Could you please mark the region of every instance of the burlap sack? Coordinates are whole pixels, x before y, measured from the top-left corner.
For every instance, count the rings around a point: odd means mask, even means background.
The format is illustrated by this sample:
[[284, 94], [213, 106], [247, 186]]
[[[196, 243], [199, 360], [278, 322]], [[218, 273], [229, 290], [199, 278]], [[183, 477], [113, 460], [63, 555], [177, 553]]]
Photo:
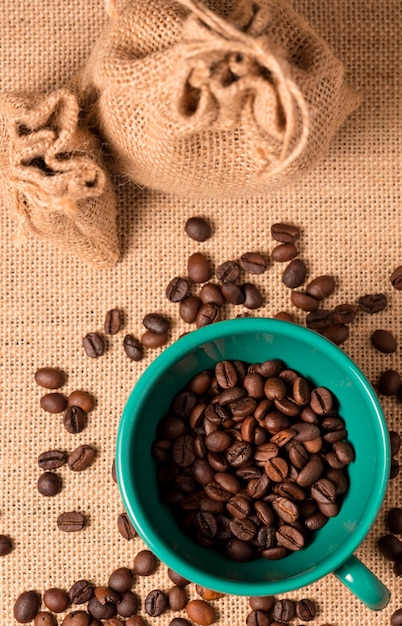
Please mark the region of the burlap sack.
[[108, 176], [103, 167], [101, 154], [96, 138], [87, 130], [79, 127], [79, 106], [76, 98], [68, 89], [60, 89], [47, 95], [32, 93], [28, 94], [8, 93], [0, 94], [0, 170], [1, 192], [5, 197], [5, 205], [18, 221], [16, 240], [22, 242], [28, 232], [53, 243], [93, 265], [105, 267], [115, 264], [119, 257], [116, 229], [116, 205], [114, 192]]
[[358, 96], [345, 84], [343, 66], [304, 20], [283, 0], [209, 0], [208, 7], [195, 0], [106, 0], [111, 22], [96, 45], [81, 78], [82, 101], [92, 104], [92, 121], [100, 128], [115, 157], [117, 170], [143, 186], [193, 197], [230, 196], [264, 193], [287, 183], [307, 171], [325, 150], [338, 127], [358, 103]]

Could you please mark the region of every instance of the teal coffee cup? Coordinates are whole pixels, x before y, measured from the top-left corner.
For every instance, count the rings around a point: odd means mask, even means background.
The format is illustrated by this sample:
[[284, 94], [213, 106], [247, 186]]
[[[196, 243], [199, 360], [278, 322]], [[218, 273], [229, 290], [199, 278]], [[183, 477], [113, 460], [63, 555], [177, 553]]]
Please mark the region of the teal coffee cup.
[[[383, 502], [390, 471], [390, 451], [388, 430], [375, 391], [355, 363], [340, 349], [319, 334], [297, 325], [277, 320], [261, 318], [241, 318], [217, 323], [189, 333], [170, 346], [154, 360], [139, 379], [127, 401], [118, 430], [116, 450], [116, 472], [124, 507], [139, 535], [154, 553], [171, 568], [193, 582], [205, 587], [228, 594], [253, 596], [280, 594], [304, 587], [331, 573], [370, 609], [379, 610], [387, 604], [390, 595], [388, 589], [354, 554], [373, 524]], [[296, 370], [315, 385], [327, 387], [337, 398], [339, 415], [345, 420], [349, 440], [355, 451], [355, 459], [348, 467], [350, 485], [337, 516], [331, 518], [323, 528], [312, 533], [305, 547], [280, 560], [272, 561], [262, 558], [239, 564], [215, 550], [198, 545], [180, 530], [169, 508], [160, 502], [155, 462], [151, 452], [158, 423], [167, 413], [173, 398], [197, 372], [213, 368], [218, 361], [238, 359], [252, 364], [274, 358], [281, 358], [289, 368]]]

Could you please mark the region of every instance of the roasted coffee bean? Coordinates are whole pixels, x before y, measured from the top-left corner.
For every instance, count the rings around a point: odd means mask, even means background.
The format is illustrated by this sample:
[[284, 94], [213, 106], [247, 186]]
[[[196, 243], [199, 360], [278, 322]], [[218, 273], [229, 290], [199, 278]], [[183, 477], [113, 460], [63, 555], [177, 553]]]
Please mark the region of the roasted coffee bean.
[[316, 511], [307, 516], [304, 516], [304, 524], [307, 529], [313, 531], [323, 528], [328, 521], [329, 518], [320, 511]]
[[117, 604], [120, 596], [115, 592], [107, 586], [103, 585], [104, 586], [99, 586], [94, 589], [94, 594], [97, 600], [103, 605], [109, 603]]
[[73, 451], [69, 454], [68, 459], [68, 465], [71, 470], [76, 471], [84, 471], [90, 467], [94, 461], [96, 456], [96, 450], [92, 446], [85, 444], [79, 446]]
[[196, 584], [196, 591], [199, 596], [203, 599], [208, 601], [220, 599], [224, 594], [205, 587], [199, 586], [201, 585]]
[[254, 548], [250, 543], [242, 541], [234, 537], [228, 540], [226, 544], [226, 552], [227, 556], [237, 562], [245, 562], [255, 558], [255, 552]]
[[394, 507], [387, 513], [387, 523], [389, 531], [394, 534], [402, 534], [402, 507]]
[[169, 606], [172, 611], [180, 611], [185, 608], [186, 604], [187, 604], [188, 600], [187, 594], [185, 588], [175, 585], [168, 590], [168, 598]]
[[367, 294], [359, 298], [358, 303], [359, 308], [364, 312], [371, 314], [377, 313], [385, 309], [387, 305], [387, 299], [385, 294], [380, 293], [376, 294]]
[[190, 582], [189, 580], [182, 576], [172, 569], [168, 568], [167, 572], [170, 580], [175, 585], [183, 587], [187, 586]]
[[67, 399], [63, 395], [58, 392], [51, 392], [41, 397], [40, 401], [40, 405], [42, 409], [49, 413], [53, 414], [62, 413], [66, 409], [67, 403]]
[[126, 354], [130, 360], [138, 362], [143, 358], [144, 352], [143, 347], [140, 341], [131, 334], [126, 334], [123, 340], [123, 347]]
[[333, 409], [333, 397], [331, 392], [326, 388], [321, 386], [314, 388], [311, 392], [310, 405], [314, 412], [318, 415], [328, 415]]
[[78, 611], [73, 611], [67, 614], [63, 620], [61, 626], [94, 626], [92, 625], [98, 621], [93, 619], [92, 619], [90, 615], [85, 611], [81, 610], [76, 610]]
[[395, 561], [393, 565], [393, 572], [396, 577], [398, 577], [402, 576], [402, 558], [400, 558]]
[[263, 297], [258, 287], [251, 283], [246, 282], [242, 284], [240, 288], [244, 296], [243, 306], [250, 310], [254, 310], [260, 308], [263, 304]]
[[266, 473], [270, 479], [274, 482], [279, 482], [286, 478], [289, 472], [289, 468], [287, 463], [285, 459], [278, 456], [279, 457], [273, 457], [265, 462], [264, 468]]
[[349, 324], [353, 322], [356, 316], [357, 311], [356, 306], [348, 303], [343, 303], [335, 306], [332, 312], [332, 315], [335, 323]]
[[299, 515], [299, 509], [295, 502], [286, 497], [280, 496], [275, 498], [272, 502], [272, 507], [280, 519], [289, 524], [293, 524], [298, 519]]
[[247, 498], [239, 494], [233, 496], [228, 499], [226, 506], [227, 511], [237, 520], [244, 520], [250, 515], [251, 511], [251, 504]]
[[39, 478], [37, 482], [37, 487], [39, 492], [42, 495], [49, 497], [52, 497], [60, 493], [61, 489], [61, 479], [58, 474], [48, 471], [42, 474]]
[[158, 313], [148, 313], [143, 318], [142, 322], [146, 329], [153, 333], [165, 335], [170, 329], [170, 322], [165, 316]]
[[320, 478], [311, 486], [310, 491], [312, 497], [319, 503], [331, 503], [335, 502], [336, 498], [336, 490], [335, 486], [331, 481], [326, 478]]
[[292, 441], [289, 444], [288, 451], [289, 457], [291, 462], [296, 468], [301, 469], [309, 462], [310, 458], [309, 454], [305, 448], [302, 443]]
[[226, 453], [226, 457], [231, 466], [237, 468], [248, 464], [252, 457], [253, 453], [253, 449], [251, 445], [247, 442], [240, 441], [236, 441], [229, 447]]
[[95, 619], [104, 620], [112, 618], [116, 615], [116, 604], [111, 602], [105, 602], [103, 603], [98, 600], [95, 595], [92, 596], [87, 605], [87, 610], [90, 615]]
[[183, 300], [179, 304], [179, 315], [183, 321], [190, 324], [195, 322], [199, 311], [202, 305], [201, 299], [197, 296], [193, 295], [189, 295]]
[[40, 454], [38, 458], [38, 463], [39, 467], [45, 470], [51, 470], [56, 469], [64, 465], [67, 461], [68, 456], [66, 452], [61, 450], [50, 450]]
[[215, 367], [215, 373], [216, 379], [220, 387], [224, 389], [230, 388], [235, 386], [238, 380], [237, 372], [232, 362], [227, 360], [224, 360], [217, 363]]
[[108, 335], [113, 335], [119, 332], [122, 326], [122, 317], [121, 313], [116, 307], [107, 311], [105, 316], [104, 325], [104, 332]]
[[307, 273], [307, 268], [303, 260], [296, 258], [291, 261], [287, 266], [284, 271], [282, 275], [282, 281], [285, 286], [291, 289], [294, 289], [302, 285], [305, 280]]
[[[169, 622], [169, 626], [191, 626], [191, 623], [185, 618], [175, 617]], [[129, 626], [128, 624], [125, 626]]]
[[346, 324], [338, 323], [334, 324], [328, 328], [323, 329], [321, 332], [322, 335], [331, 341], [336, 345], [342, 345], [349, 337], [349, 328]]
[[195, 283], [206, 283], [211, 278], [212, 272], [211, 265], [208, 259], [203, 253], [199, 252], [195, 252], [188, 258], [187, 265], [187, 273], [189, 278]]
[[96, 405], [96, 401], [94, 397], [89, 393], [85, 391], [81, 390], [74, 390], [68, 397], [68, 406], [81, 408], [85, 413], [89, 413], [94, 410]]
[[150, 576], [155, 573], [159, 563], [157, 557], [149, 550], [145, 549], [138, 552], [135, 557], [134, 562], [134, 572], [141, 576]]
[[74, 406], [68, 406], [63, 415], [63, 423], [65, 430], [71, 434], [77, 434], [83, 431], [86, 425], [86, 414], [80, 407]]
[[117, 613], [122, 617], [130, 617], [137, 613], [139, 606], [139, 602], [137, 596], [130, 590], [123, 593], [118, 601], [116, 605]]
[[214, 623], [217, 619], [216, 609], [210, 604], [204, 600], [200, 599], [194, 599], [187, 603], [186, 610], [187, 614], [190, 619], [197, 624], [201, 626], [209, 626]]
[[334, 318], [332, 312], [324, 309], [318, 308], [309, 312], [306, 317], [306, 326], [311, 329], [316, 330], [320, 332], [334, 325]]
[[381, 352], [385, 354], [390, 354], [395, 352], [397, 347], [397, 343], [395, 338], [393, 334], [389, 331], [384, 329], [377, 329], [372, 333], [371, 338], [371, 342], [374, 348]]
[[402, 608], [400, 608], [393, 612], [391, 616], [390, 621], [391, 626], [402, 626]]
[[391, 458], [390, 469], [390, 474], [389, 479], [391, 480], [395, 478], [399, 473], [400, 469], [399, 462], [396, 460], [398, 459]]
[[[261, 556], [269, 560], [279, 560], [287, 556], [289, 553], [288, 549], [281, 545], [276, 545], [276, 546], [266, 549], [261, 552]], [[272, 626], [273, 622], [271, 625]]]
[[179, 302], [185, 299], [189, 294], [190, 288], [188, 280], [179, 276], [175, 276], [169, 283], [166, 289], [166, 296], [169, 301], [174, 303]]
[[290, 525], [284, 524], [277, 530], [276, 535], [277, 540], [279, 544], [289, 550], [294, 551], [300, 550], [304, 546], [305, 540], [303, 534], [296, 528]]
[[402, 557], [402, 541], [394, 535], [388, 534], [380, 537], [377, 541], [377, 545], [381, 554], [387, 559], [391, 561], [394, 561]]
[[35, 617], [33, 623], [34, 626], [57, 626], [57, 623], [56, 618], [52, 613], [45, 611], [39, 611]]
[[392, 285], [395, 289], [400, 290], [402, 289], [402, 265], [394, 269], [390, 277], [390, 281]]
[[52, 390], [61, 388], [66, 382], [66, 377], [64, 372], [56, 368], [50, 367], [42, 367], [37, 370], [34, 375], [35, 381], [38, 385], [44, 388]]
[[191, 465], [194, 461], [196, 457], [194, 447], [194, 438], [189, 435], [182, 435], [175, 440], [173, 444], [172, 451], [172, 458], [176, 464], [182, 467], [186, 467]]
[[216, 275], [217, 279], [223, 283], [228, 282], [235, 282], [239, 278], [240, 272], [240, 268], [239, 264], [235, 261], [227, 261], [218, 266], [216, 270]]
[[290, 299], [293, 305], [299, 309], [303, 311], [310, 312], [318, 309], [319, 305], [319, 300], [318, 300], [312, 296], [305, 292], [297, 291], [292, 291]]
[[322, 458], [317, 454], [313, 454], [308, 462], [300, 471], [296, 479], [298, 485], [303, 488], [309, 487], [318, 480], [322, 473], [324, 467]]
[[335, 289], [335, 281], [333, 277], [329, 275], [322, 275], [310, 281], [306, 287], [306, 292], [311, 296], [320, 301], [327, 297], [333, 293]]
[[15, 618], [17, 622], [22, 623], [27, 623], [33, 620], [38, 612], [40, 605], [40, 596], [35, 591], [31, 590], [29, 591], [21, 592], [14, 604], [13, 613]]
[[246, 626], [269, 626], [270, 622], [269, 618], [267, 614], [261, 610], [253, 610], [247, 615], [246, 620]]
[[197, 314], [195, 321], [197, 328], [201, 328], [210, 324], [215, 323], [221, 320], [221, 313], [220, 309], [216, 304], [212, 303], [208, 303], [201, 306]]
[[267, 398], [271, 400], [281, 400], [286, 397], [287, 390], [285, 382], [281, 378], [273, 376], [267, 379], [264, 385], [264, 392]]
[[260, 610], [266, 613], [270, 613], [275, 603], [275, 597], [271, 595], [267, 596], [258, 596], [250, 597], [248, 601], [250, 606], [254, 610]]
[[219, 285], [212, 283], [208, 282], [202, 286], [199, 292], [199, 298], [202, 304], [212, 303], [220, 307], [224, 304], [225, 298]]
[[298, 254], [298, 250], [294, 243], [283, 243], [278, 245], [273, 249], [271, 253], [271, 257], [274, 262], [288, 262], [295, 258]]
[[294, 225], [283, 223], [274, 223], [271, 227], [271, 235], [273, 239], [282, 243], [292, 243], [299, 239], [300, 235], [300, 229]]
[[350, 443], [345, 441], [334, 442], [333, 447], [335, 452], [339, 460], [346, 465], [350, 463], [355, 460], [355, 455], [354, 450]]
[[9, 554], [12, 550], [12, 546], [13, 547], [11, 538], [6, 535], [2, 534], [0, 534], [0, 556], [5, 556]]
[[141, 339], [141, 344], [145, 347], [151, 349], [159, 348], [167, 344], [169, 340], [169, 336], [168, 333], [155, 333], [148, 330], [142, 334]]
[[389, 369], [381, 373], [378, 383], [378, 390], [380, 394], [387, 396], [392, 396], [396, 394], [400, 388], [402, 383], [402, 379], [400, 375], [395, 369]]
[[294, 601], [289, 599], [282, 599], [276, 601], [273, 608], [273, 615], [275, 619], [280, 621], [285, 622], [292, 620], [295, 616], [296, 612], [296, 606]]
[[201, 537], [212, 538], [216, 536], [218, 530], [217, 523], [215, 517], [211, 512], [205, 511], [199, 511], [196, 515], [194, 522], [194, 527], [197, 532]]
[[280, 311], [274, 315], [274, 319], [276, 319], [292, 323], [296, 322], [295, 321], [295, 319], [293, 315], [285, 311]]
[[156, 617], [160, 615], [167, 609], [168, 605], [168, 599], [165, 593], [161, 590], [155, 589], [146, 595], [144, 606], [146, 613], [152, 617]]
[[313, 440], [320, 436], [321, 432], [320, 428], [314, 424], [310, 423], [300, 422], [301, 423], [292, 424], [292, 430], [294, 434], [294, 442], [300, 442], [305, 443]]
[[118, 530], [122, 537], [128, 541], [133, 539], [138, 535], [132, 523], [128, 517], [127, 513], [123, 513], [118, 515], [117, 522], [117, 526]]
[[236, 494], [241, 491], [241, 487], [240, 483], [238, 479], [235, 475], [231, 474], [228, 472], [217, 472], [214, 476], [215, 482], [219, 485], [226, 491], [230, 493]]
[[45, 591], [43, 598], [43, 602], [47, 608], [55, 613], [59, 613], [63, 612], [69, 607], [70, 601], [68, 594], [62, 589], [58, 588], [50, 588]]
[[75, 511], [71, 511], [60, 514], [57, 519], [57, 525], [58, 529], [64, 532], [76, 532], [81, 530], [85, 525], [85, 520], [84, 516], [80, 513]]
[[296, 615], [302, 620], [306, 622], [313, 620], [315, 617], [317, 612], [316, 610], [316, 606], [314, 601], [309, 599], [302, 599], [296, 602]]
[[84, 350], [88, 357], [93, 358], [98, 358], [104, 354], [105, 346], [103, 338], [99, 334], [95, 332], [89, 332], [83, 337], [82, 342]]
[[131, 590], [134, 580], [134, 575], [132, 571], [126, 567], [119, 567], [113, 571], [109, 577], [108, 586], [114, 591], [121, 594], [127, 591]]
[[247, 272], [258, 275], [264, 273], [267, 267], [267, 263], [266, 259], [263, 254], [258, 253], [250, 252], [243, 254], [240, 258], [240, 267]]
[[236, 305], [242, 305], [245, 301], [246, 295], [239, 285], [232, 283], [228, 282], [222, 284], [221, 292], [225, 299], [231, 304]]
[[291, 424], [289, 417], [285, 415], [280, 411], [276, 410], [268, 413], [264, 419], [263, 424], [266, 429], [269, 433], [273, 434], [285, 429], [289, 428]]
[[93, 586], [89, 581], [84, 579], [80, 579], [73, 584], [69, 590], [68, 594], [70, 599], [71, 603], [76, 605], [83, 604], [89, 601], [92, 596], [94, 591]]
[[204, 242], [211, 237], [212, 233], [211, 225], [203, 218], [197, 216], [189, 218], [186, 222], [184, 229], [187, 235], [192, 239], [198, 242]]

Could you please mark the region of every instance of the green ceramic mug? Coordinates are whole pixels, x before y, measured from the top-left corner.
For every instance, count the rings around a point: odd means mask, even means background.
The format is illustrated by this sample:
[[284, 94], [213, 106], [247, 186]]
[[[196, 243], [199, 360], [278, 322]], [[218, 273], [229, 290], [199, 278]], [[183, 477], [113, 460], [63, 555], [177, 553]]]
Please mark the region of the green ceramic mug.
[[[389, 601], [389, 591], [381, 582], [354, 554], [375, 520], [384, 499], [390, 468], [389, 435], [380, 405], [370, 384], [356, 365], [334, 344], [314, 332], [297, 325], [277, 320], [261, 318], [242, 318], [217, 323], [189, 333], [161, 353], [145, 371], [131, 393], [119, 425], [116, 450], [116, 472], [124, 506], [138, 533], [153, 552], [170, 567], [195, 583], [224, 593], [250, 596], [279, 594], [300, 588], [332, 573], [372, 610], [382, 609]], [[240, 359], [247, 362], [258, 362], [278, 357], [289, 367], [298, 371], [317, 385], [327, 386], [339, 400], [339, 413], [346, 421], [348, 437], [355, 449], [356, 459], [349, 466], [350, 486], [337, 517], [331, 518], [321, 530], [315, 532], [307, 546], [279, 561], [269, 561], [262, 558], [245, 563], [237, 563], [211, 549], [198, 546], [179, 529], [168, 507], [160, 503], [154, 462], [150, 452], [158, 422], [166, 414], [172, 398], [199, 371], [211, 368], [222, 359]]]

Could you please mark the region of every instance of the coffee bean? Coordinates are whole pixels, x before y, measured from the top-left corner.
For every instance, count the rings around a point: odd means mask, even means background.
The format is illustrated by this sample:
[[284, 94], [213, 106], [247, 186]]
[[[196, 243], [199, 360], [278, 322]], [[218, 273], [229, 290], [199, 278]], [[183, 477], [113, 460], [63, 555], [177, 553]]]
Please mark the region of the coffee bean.
[[6, 535], [2, 534], [0, 534], [0, 556], [5, 556], [9, 554], [12, 550], [12, 542], [11, 538]]
[[400, 608], [393, 612], [391, 616], [390, 621], [391, 626], [402, 626], [402, 608]]
[[291, 296], [291, 301], [293, 305], [300, 309], [304, 311], [309, 312], [316, 310], [319, 306], [319, 302], [316, 298], [309, 294], [304, 292], [296, 291], [292, 291]]
[[126, 626], [147, 626], [147, 625], [143, 617], [139, 615], [136, 615], [129, 617], [126, 622]]
[[195, 320], [197, 328], [200, 328], [213, 323], [217, 322], [221, 320], [221, 313], [219, 308], [216, 304], [212, 303], [208, 303], [201, 306], [198, 312]]
[[143, 347], [140, 341], [130, 334], [126, 334], [123, 340], [123, 347], [126, 354], [130, 360], [138, 362], [143, 358], [144, 354]]
[[348, 339], [349, 335], [349, 327], [345, 324], [339, 323], [331, 326], [331, 327], [323, 329], [321, 332], [322, 335], [331, 341], [336, 345], [341, 345]]
[[306, 326], [311, 329], [319, 331], [322, 331], [334, 325], [334, 318], [332, 312], [324, 309], [316, 309], [309, 312], [306, 317]]
[[104, 325], [104, 332], [108, 335], [113, 335], [117, 333], [121, 330], [122, 324], [122, 317], [121, 313], [118, 309], [114, 308], [107, 311], [105, 316]]
[[198, 296], [190, 295], [183, 300], [179, 303], [179, 314], [182, 320], [187, 323], [193, 323], [196, 321], [197, 315], [202, 305], [201, 299]]
[[200, 252], [195, 252], [188, 258], [187, 265], [187, 273], [189, 278], [196, 284], [205, 283], [211, 278], [212, 272], [211, 265], [206, 256]]
[[53, 614], [46, 611], [39, 611], [35, 617], [33, 622], [34, 626], [57, 626], [57, 623], [56, 618]]
[[117, 613], [122, 617], [129, 617], [137, 613], [139, 606], [139, 602], [137, 597], [130, 589], [122, 594], [116, 605]]
[[282, 243], [292, 243], [299, 239], [300, 235], [300, 229], [294, 225], [283, 223], [274, 223], [271, 227], [271, 235], [273, 239]]
[[394, 507], [387, 513], [387, 523], [389, 531], [394, 534], [402, 534], [402, 507]]
[[182, 576], [172, 569], [168, 567], [168, 571], [167, 571], [169, 579], [175, 584], [173, 585], [181, 586], [183, 587], [189, 585], [190, 581]]
[[52, 450], [41, 453], [38, 458], [38, 463], [39, 467], [45, 470], [51, 470], [56, 469], [64, 465], [67, 461], [67, 452], [60, 450]]
[[304, 546], [305, 540], [303, 534], [296, 528], [289, 525], [285, 524], [280, 527], [276, 533], [276, 537], [279, 544], [289, 550], [294, 551], [300, 550]]
[[74, 406], [68, 406], [63, 415], [63, 424], [68, 433], [75, 434], [79, 433], [84, 430], [86, 423], [86, 414], [80, 407]]
[[210, 224], [203, 218], [199, 217], [192, 217], [187, 220], [185, 224], [185, 231], [188, 236], [192, 239], [199, 242], [203, 242], [211, 237], [212, 231]]
[[378, 390], [380, 394], [387, 396], [391, 396], [396, 394], [401, 387], [402, 381], [400, 373], [393, 369], [389, 369], [381, 373], [378, 383]]
[[108, 586], [114, 591], [118, 593], [124, 593], [127, 591], [131, 590], [134, 580], [134, 575], [132, 571], [126, 567], [119, 567], [113, 571], [109, 577]]
[[189, 294], [190, 288], [188, 280], [179, 276], [175, 276], [169, 283], [166, 289], [166, 296], [169, 301], [174, 303], [179, 302], [185, 299]]
[[135, 573], [141, 576], [149, 576], [155, 573], [158, 566], [158, 559], [150, 550], [144, 549], [137, 553], [134, 560], [134, 569]]
[[57, 525], [58, 529], [64, 532], [76, 532], [81, 530], [85, 525], [85, 520], [84, 516], [80, 513], [75, 511], [71, 511], [60, 514], [57, 519]]
[[85, 444], [77, 447], [68, 457], [68, 464], [70, 469], [74, 471], [83, 471], [90, 467], [95, 459], [96, 455], [96, 450], [90, 445]]
[[122, 537], [127, 540], [131, 540], [137, 536], [137, 533], [132, 523], [128, 517], [127, 513], [118, 514], [117, 523], [118, 530]]
[[81, 390], [74, 390], [68, 397], [68, 406], [73, 407], [78, 407], [86, 413], [93, 411], [96, 405], [96, 401], [94, 397], [89, 393], [85, 391]]
[[294, 289], [302, 285], [305, 280], [307, 273], [307, 268], [304, 262], [300, 259], [293, 259], [287, 266], [284, 271], [282, 275], [282, 281], [285, 286], [291, 289]]
[[208, 282], [202, 286], [199, 292], [199, 297], [202, 303], [205, 304], [212, 303], [220, 307], [224, 304], [225, 300], [220, 286], [214, 283]]
[[61, 490], [61, 481], [60, 477], [56, 474], [52, 472], [47, 471], [40, 476], [37, 483], [37, 487], [39, 492], [43, 495], [48, 497], [52, 497], [58, 494]]
[[267, 596], [258, 596], [250, 597], [248, 601], [250, 606], [254, 610], [260, 610], [266, 613], [271, 612], [275, 603], [275, 597], [271, 595]]
[[148, 330], [143, 333], [141, 337], [141, 343], [144, 347], [152, 349], [159, 348], [167, 344], [169, 340], [169, 336], [168, 333], [155, 333]]
[[246, 626], [269, 626], [270, 622], [269, 618], [267, 614], [261, 610], [253, 610], [247, 615], [246, 620]]
[[246, 295], [239, 285], [232, 283], [228, 282], [222, 284], [221, 292], [225, 299], [231, 304], [235, 305], [235, 306], [243, 304], [245, 301]]
[[310, 281], [306, 287], [306, 292], [311, 296], [320, 301], [327, 297], [333, 293], [336, 285], [333, 277], [328, 275], [322, 275]]
[[217, 616], [215, 608], [204, 600], [200, 599], [195, 599], [187, 603], [186, 610], [187, 614], [190, 619], [197, 624], [201, 626], [209, 626], [217, 620]]
[[13, 613], [15, 618], [17, 622], [22, 623], [27, 623], [33, 620], [38, 612], [40, 605], [40, 596], [35, 591], [31, 590], [29, 591], [21, 592], [14, 604]]
[[199, 586], [201, 585], [196, 584], [196, 591], [199, 596], [203, 599], [207, 601], [211, 601], [216, 600], [221, 598], [225, 595], [224, 594], [205, 587]]
[[316, 606], [314, 601], [309, 599], [302, 599], [296, 602], [296, 615], [302, 620], [306, 622], [313, 620], [315, 617], [317, 612], [316, 610]]
[[95, 332], [90, 332], [85, 335], [82, 341], [83, 347], [88, 357], [93, 358], [98, 358], [104, 354], [105, 346], [103, 338], [99, 334]]
[[179, 611], [185, 608], [188, 600], [186, 590], [182, 587], [178, 586], [174, 586], [168, 590], [168, 598], [169, 606], [172, 611]]
[[143, 318], [142, 322], [146, 329], [153, 333], [165, 335], [170, 329], [170, 321], [164, 316], [158, 313], [148, 313]]
[[93, 620], [87, 612], [82, 610], [76, 610], [78, 611], [73, 611], [67, 614], [63, 620], [61, 626], [93, 626], [98, 620]]
[[240, 286], [241, 290], [244, 295], [244, 299], [243, 304], [247, 309], [254, 310], [260, 308], [263, 304], [263, 296], [259, 290], [254, 284], [245, 282]]
[[62, 387], [65, 383], [66, 377], [64, 373], [60, 370], [56, 368], [48, 367], [44, 367], [38, 369], [35, 373], [34, 377], [37, 384], [42, 387], [49, 389], [57, 389]]
[[357, 311], [355, 306], [347, 303], [343, 303], [335, 306], [332, 312], [333, 319], [337, 323], [345, 324], [349, 324], [354, 321]]
[[93, 594], [93, 585], [89, 581], [84, 579], [80, 579], [75, 582], [70, 588], [68, 593], [71, 603], [76, 605], [83, 604], [89, 601]]
[[359, 308], [364, 312], [371, 314], [377, 313], [385, 309], [387, 305], [387, 299], [385, 294], [380, 293], [376, 294], [367, 294], [359, 298], [358, 303]]
[[50, 588], [45, 591], [43, 597], [43, 602], [47, 608], [55, 613], [59, 613], [63, 612], [69, 607], [70, 601], [68, 594], [63, 590], [59, 588]]
[[371, 342], [374, 348], [385, 354], [395, 353], [397, 347], [397, 343], [395, 338], [393, 334], [389, 331], [382, 329], [377, 329], [372, 333], [371, 338]]
[[51, 392], [41, 397], [40, 401], [40, 405], [42, 409], [49, 413], [53, 414], [62, 413], [65, 409], [67, 405], [67, 399], [63, 395], [58, 392]]
[[391, 430], [390, 429], [389, 433], [391, 449], [391, 456], [395, 456], [399, 452], [401, 445], [401, 437], [399, 433], [395, 431]]
[[156, 617], [160, 615], [167, 609], [168, 605], [168, 600], [166, 594], [162, 590], [156, 589], [146, 595], [144, 606], [146, 613], [152, 617]]
[[346, 465], [350, 464], [355, 459], [355, 455], [354, 450], [350, 443], [345, 441], [334, 442], [333, 447], [337, 456], [340, 461]]
[[221, 283], [230, 282], [235, 282], [239, 278], [240, 272], [240, 268], [239, 264], [235, 261], [227, 261], [218, 266], [216, 270], [216, 276]]
[[317, 454], [313, 454], [310, 459], [304, 466], [300, 471], [296, 479], [298, 485], [303, 488], [310, 487], [315, 481], [319, 479], [323, 470], [323, 462], [322, 458]]
[[274, 262], [288, 262], [295, 258], [298, 254], [298, 250], [294, 243], [283, 243], [278, 245], [273, 249], [271, 253], [271, 257]]
[[292, 323], [296, 322], [295, 321], [295, 319], [293, 315], [285, 311], [280, 311], [274, 315], [274, 319], [276, 319]]
[[169, 626], [191, 626], [191, 623], [185, 618], [175, 617], [169, 622]]
[[283, 622], [292, 620], [295, 616], [296, 612], [296, 606], [294, 601], [289, 599], [280, 599], [275, 602], [273, 609], [273, 614], [274, 618], [278, 620]]
[[240, 258], [240, 267], [244, 270], [252, 274], [256, 274], [256, 275], [264, 273], [267, 267], [267, 263], [266, 259], [262, 254], [258, 253], [249, 252], [244, 254]]
[[89, 601], [87, 605], [87, 610], [90, 616], [96, 619], [103, 620], [109, 619], [115, 616], [117, 611], [116, 604], [111, 602], [107, 602], [107, 601], [103, 603], [98, 600], [94, 594]]
[[331, 392], [327, 388], [320, 386], [312, 389], [311, 394], [310, 405], [314, 412], [318, 415], [327, 415], [332, 411], [333, 407], [333, 397]]
[[395, 536], [391, 534], [387, 534], [380, 537], [377, 541], [377, 545], [381, 554], [387, 559], [391, 561], [394, 561], [402, 557], [402, 541]]

